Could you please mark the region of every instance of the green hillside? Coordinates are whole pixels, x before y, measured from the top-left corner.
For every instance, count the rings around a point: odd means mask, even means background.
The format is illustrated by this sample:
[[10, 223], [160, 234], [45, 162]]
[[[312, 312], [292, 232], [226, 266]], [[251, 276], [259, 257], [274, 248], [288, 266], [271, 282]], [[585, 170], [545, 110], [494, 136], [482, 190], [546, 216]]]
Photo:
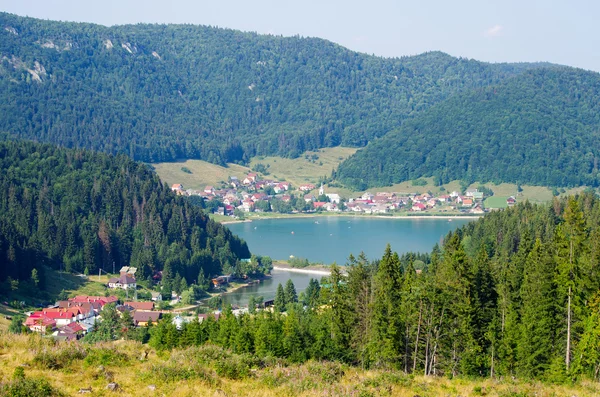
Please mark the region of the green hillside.
[[529, 71], [495, 86], [473, 90], [463, 93], [433, 107], [428, 111], [405, 123], [401, 128], [370, 144], [340, 165], [337, 176], [342, 182], [358, 190], [373, 186], [382, 186], [426, 176], [434, 178], [439, 185], [452, 180], [504, 182], [551, 186], [598, 186], [600, 178], [598, 163], [600, 156], [600, 74], [571, 68], [554, 68]]
[[18, 288], [20, 282], [33, 295], [49, 286], [45, 285], [44, 270], [49, 268], [71, 272], [97, 274], [101, 268], [107, 272], [126, 266], [138, 267], [137, 277], [141, 280], [150, 279], [156, 271], [164, 270], [163, 279], [186, 279], [189, 285], [202, 274], [207, 276], [217, 274], [236, 265], [239, 258], [246, 258], [250, 255], [245, 242], [232, 235], [229, 230], [213, 221], [199, 209], [175, 194], [144, 164], [137, 163], [122, 155], [116, 157], [82, 150], [64, 149], [45, 144], [6, 141], [0, 143], [0, 295], [5, 296]]
[[144, 24], [107, 27], [91, 24], [47, 21], [0, 13], [0, 106], [0, 129], [16, 136], [73, 147], [87, 148], [112, 153], [125, 153], [137, 160], [155, 162], [182, 159], [200, 159], [215, 163], [244, 162], [257, 155], [296, 156], [308, 150], [339, 145], [357, 147], [398, 127], [402, 121], [461, 91], [491, 85], [541, 64], [488, 64], [435, 52], [409, 57], [389, 59], [357, 53], [322, 39], [263, 35], [202, 26]]

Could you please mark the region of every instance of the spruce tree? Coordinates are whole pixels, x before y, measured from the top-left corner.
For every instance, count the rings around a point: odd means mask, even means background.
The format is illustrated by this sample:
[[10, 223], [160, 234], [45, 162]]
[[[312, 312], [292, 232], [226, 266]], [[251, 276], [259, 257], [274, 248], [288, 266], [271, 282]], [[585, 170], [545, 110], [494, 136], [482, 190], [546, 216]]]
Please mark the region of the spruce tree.
[[521, 336], [518, 347], [519, 371], [523, 376], [536, 378], [543, 375], [551, 363], [553, 356], [555, 321], [554, 301], [555, 289], [553, 281], [554, 265], [553, 259], [548, 254], [548, 247], [544, 247], [538, 238], [535, 243], [525, 262], [523, 282], [521, 289]]
[[282, 312], [285, 310], [286, 304], [286, 299], [284, 290], [282, 285], [279, 283], [277, 288], [276, 293], [274, 300], [274, 308], [276, 312]]
[[289, 304], [298, 302], [298, 299], [296, 290], [293, 281], [289, 278], [285, 285], [284, 296], [285, 304], [287, 305]]

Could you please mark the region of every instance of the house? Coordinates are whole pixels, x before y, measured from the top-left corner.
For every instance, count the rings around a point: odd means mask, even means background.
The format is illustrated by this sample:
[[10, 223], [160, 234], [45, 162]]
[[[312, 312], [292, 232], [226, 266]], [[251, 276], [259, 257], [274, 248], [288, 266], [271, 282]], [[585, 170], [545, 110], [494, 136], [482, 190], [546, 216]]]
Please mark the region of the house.
[[311, 194], [308, 194], [304, 196], [304, 199], [306, 203], [309, 203], [315, 200], [315, 196]]
[[291, 186], [289, 182], [280, 182], [278, 185], [282, 191], [286, 191], [290, 189], [290, 185]]
[[52, 330], [57, 326], [56, 321], [40, 314], [36, 314], [34, 313], [26, 319], [24, 325], [34, 332], [46, 333], [47, 330]]
[[507, 199], [507, 202], [506, 200], [508, 206], [511, 207], [509, 206], [514, 206], [516, 204], [516, 200], [515, 197], [511, 196]]
[[137, 268], [133, 267], [123, 266], [120, 270], [120, 275], [125, 275], [127, 274], [134, 277], [137, 270]]
[[240, 184], [240, 183], [239, 179], [235, 176], [231, 176], [229, 177], [229, 181], [230, 185], [234, 188], [237, 188]]
[[115, 296], [110, 296], [106, 297], [102, 296], [88, 296], [82, 295], [84, 296], [77, 296], [68, 300], [71, 302], [91, 302], [89, 303], [97, 302], [101, 304], [103, 307], [105, 304], [112, 303], [116, 303], [119, 299]]
[[330, 201], [330, 202], [338, 204], [340, 203], [340, 198], [339, 194], [331, 193], [330, 194], [326, 194], [326, 197], [328, 197]]
[[54, 336], [56, 340], [72, 341], [80, 339], [86, 333], [86, 329], [77, 322], [74, 322], [67, 325], [58, 328], [58, 330]]
[[230, 282], [231, 276], [232, 275], [222, 275], [224, 276], [219, 276], [211, 280], [214, 286], [217, 287], [224, 284], [228, 284]]
[[209, 318], [213, 318], [216, 321], [218, 321], [220, 317], [220, 312], [217, 312], [213, 313], [206, 313], [198, 314], [198, 319], [200, 323], [201, 323]]
[[307, 192], [315, 189], [315, 186], [312, 184], [303, 184], [305, 185], [300, 185], [299, 188], [300, 191]]
[[183, 185], [181, 184], [173, 184], [171, 188], [172, 191], [179, 192], [183, 192]]
[[209, 194], [210, 195], [214, 194], [214, 187], [212, 186], [206, 186], [203, 191], [205, 194]]
[[242, 201], [242, 205], [243, 211], [247, 212], [251, 212], [254, 207], [254, 202], [250, 199], [244, 199], [246, 200]]
[[140, 311], [136, 310], [133, 315], [133, 320], [135, 326], [141, 327], [147, 327], [149, 322], [156, 323], [161, 317], [162, 313], [153, 311]]
[[320, 202], [316, 201], [311, 204], [313, 204], [313, 208], [316, 209], [324, 207], [327, 203], [325, 202]]
[[154, 302], [125, 302], [124, 305], [132, 307], [134, 310], [151, 311], [154, 309]]
[[151, 292], [151, 300], [157, 302], [163, 301], [162, 300], [162, 294], [159, 292]]
[[128, 274], [124, 274], [117, 278], [113, 278], [109, 279], [108, 284], [108, 288], [118, 289], [116, 288], [125, 289], [130, 289], [128, 288], [135, 289], [136, 287], [136, 279]]
[[426, 206], [424, 204], [420, 203], [414, 203], [412, 207], [412, 211], [422, 211], [426, 210]]
[[242, 182], [245, 185], [249, 185], [255, 182], [256, 182], [257, 176], [257, 174], [255, 173], [249, 173]]
[[32, 318], [35, 320], [39, 320], [41, 318], [45, 318], [54, 321], [56, 326], [61, 326], [66, 325], [72, 322], [76, 321], [76, 316], [73, 312], [68, 309], [46, 309], [41, 311], [35, 312], [27, 319]]
[[174, 324], [175, 325], [177, 330], [181, 330], [182, 329], [184, 324], [187, 322], [182, 316], [178, 315], [177, 315], [172, 318], [172, 324]]
[[285, 202], [290, 202], [291, 200], [291, 196], [289, 195], [283, 195], [281, 198], [282, 201]]
[[473, 204], [473, 199], [463, 198], [462, 199], [462, 206], [467, 207], [471, 207]]

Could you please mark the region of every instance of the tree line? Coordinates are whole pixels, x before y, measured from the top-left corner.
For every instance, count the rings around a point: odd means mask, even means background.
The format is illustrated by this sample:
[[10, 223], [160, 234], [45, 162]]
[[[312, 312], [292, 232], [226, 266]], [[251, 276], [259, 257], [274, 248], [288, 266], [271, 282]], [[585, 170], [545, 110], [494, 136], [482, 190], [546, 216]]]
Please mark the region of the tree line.
[[492, 377], [511, 376], [560, 382], [584, 377], [598, 380], [600, 365], [600, 267], [600, 199], [587, 194], [543, 205], [521, 204], [503, 211], [492, 213], [449, 234], [441, 245], [422, 261], [426, 265], [418, 272], [413, 266], [416, 256], [408, 255], [401, 257], [388, 247], [380, 259], [370, 262], [364, 255], [350, 256], [346, 267], [332, 266], [330, 276], [317, 283], [313, 279], [309, 288], [298, 296], [292, 283], [278, 287], [275, 310], [235, 316], [227, 307], [218, 321], [211, 317], [201, 322], [195, 321], [177, 329], [168, 318], [153, 325], [147, 336], [150, 344], [159, 350], [211, 343], [242, 353], [285, 358], [294, 363], [310, 359], [337, 360], [365, 368], [388, 368], [427, 375]]

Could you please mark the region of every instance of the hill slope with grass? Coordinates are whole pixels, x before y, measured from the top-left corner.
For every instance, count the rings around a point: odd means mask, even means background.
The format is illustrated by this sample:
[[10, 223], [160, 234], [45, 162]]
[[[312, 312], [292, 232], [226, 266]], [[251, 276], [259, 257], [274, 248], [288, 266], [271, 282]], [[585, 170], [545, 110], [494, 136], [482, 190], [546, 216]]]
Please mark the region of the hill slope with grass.
[[558, 68], [530, 71], [492, 87], [477, 89], [461, 94], [433, 107], [428, 111], [404, 124], [401, 128], [373, 142], [340, 165], [336, 178], [359, 191], [372, 186], [382, 186], [426, 176], [435, 178], [439, 185], [458, 178], [471, 183], [475, 181], [520, 183], [534, 185], [571, 187], [584, 185], [597, 187], [600, 181], [599, 163], [600, 155], [600, 74], [571, 68]]
[[542, 64], [490, 64], [454, 57], [438, 52], [393, 59], [382, 58], [354, 52], [322, 39], [263, 35], [203, 26], [143, 24], [107, 27], [93, 24], [48, 21], [0, 13], [0, 129], [20, 137], [63, 145], [131, 155], [133, 159], [153, 162], [177, 160], [183, 158], [200, 159], [215, 163], [246, 162], [256, 155], [296, 156], [308, 150], [337, 146], [361, 146], [397, 127], [404, 120], [459, 92], [472, 88], [489, 86], [531, 68], [549, 66]]
[[[416, 395], [427, 396], [448, 395], [506, 397], [595, 396], [600, 390], [597, 383], [585, 382], [574, 385], [555, 385], [522, 380], [472, 379], [408, 376], [398, 371], [380, 370], [363, 370], [336, 363], [314, 361], [299, 365], [277, 360], [257, 360], [248, 355], [239, 355], [214, 346], [182, 349], [160, 354], [136, 342], [123, 341], [93, 345], [55, 344], [41, 338], [18, 335], [0, 335], [0, 396], [31, 395], [42, 397], [77, 395], [80, 389], [92, 388], [92, 395], [105, 395], [116, 394], [105, 389], [110, 381], [119, 385], [119, 396], [145, 396], [154, 395], [177, 396], [310, 396], [339, 395], [412, 397]], [[148, 351], [147, 359], [140, 360]]]
[[64, 149], [44, 144], [6, 141], [0, 144], [0, 295], [18, 289], [19, 282], [27, 284], [32, 295], [45, 288], [44, 268], [61, 269], [69, 272], [97, 274], [100, 269], [106, 272], [126, 266], [138, 267], [138, 280], [150, 279], [155, 272], [163, 270], [163, 280], [182, 277], [190, 284], [202, 274], [206, 276], [217, 274], [236, 265], [238, 259], [250, 257], [246, 243], [235, 236], [226, 228], [212, 221], [202, 211], [171, 191], [146, 165], [134, 162], [124, 155], [114, 156], [81, 150]]

